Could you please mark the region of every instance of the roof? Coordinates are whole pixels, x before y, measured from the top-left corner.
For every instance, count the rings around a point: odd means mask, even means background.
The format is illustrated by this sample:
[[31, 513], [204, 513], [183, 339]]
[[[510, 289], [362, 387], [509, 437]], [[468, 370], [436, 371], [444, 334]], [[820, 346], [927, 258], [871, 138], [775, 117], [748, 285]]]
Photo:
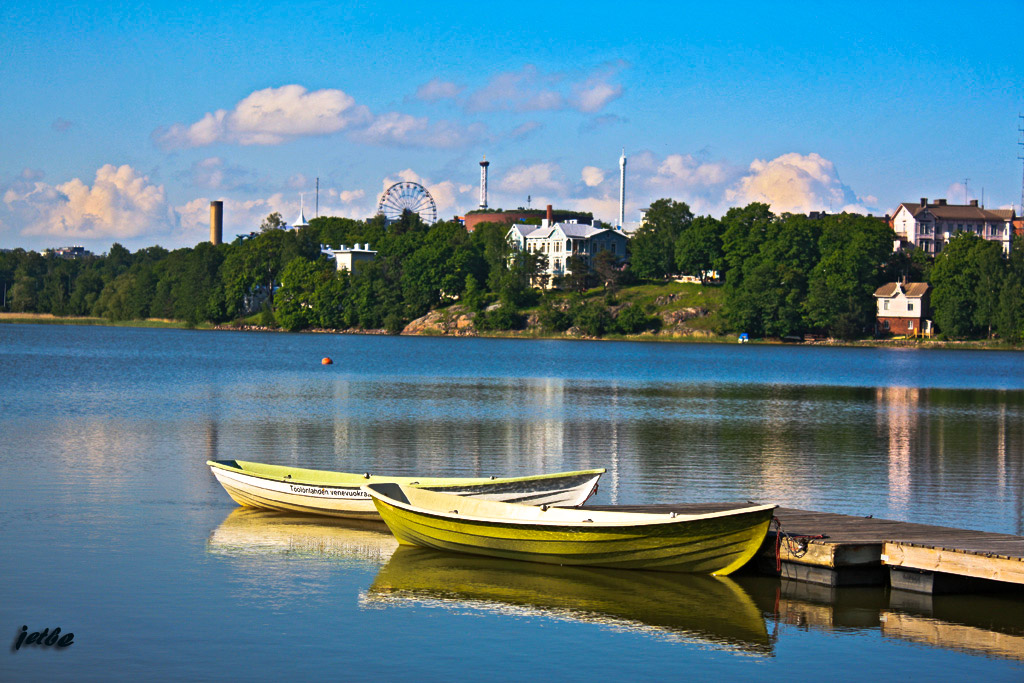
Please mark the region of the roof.
[[909, 211], [915, 218], [926, 209], [936, 218], [942, 220], [1002, 221], [1012, 220], [1015, 212], [1011, 209], [988, 210], [974, 205], [926, 204], [904, 202], [899, 205]]
[[511, 229], [517, 231], [520, 235], [534, 239], [549, 239], [556, 230], [560, 230], [566, 237], [581, 239], [589, 239], [604, 233], [610, 233], [625, 235], [608, 227], [595, 227], [589, 224], [569, 223], [556, 223], [548, 227], [520, 224], [513, 225]]
[[532, 233], [539, 228], [539, 226], [527, 224], [513, 224], [511, 229], [517, 232], [524, 237]]
[[[904, 283], [902, 287], [904, 295], [908, 298], [920, 298], [928, 292], [929, 287], [928, 283]], [[895, 296], [898, 290], [901, 286], [901, 283], [895, 282], [891, 282], [883, 285], [874, 292], [874, 296], [887, 298]]]
[[591, 225], [581, 224], [576, 224], [558, 223], [555, 227], [560, 228], [567, 237], [585, 238], [589, 238], [611, 230], [608, 228], [596, 228]]

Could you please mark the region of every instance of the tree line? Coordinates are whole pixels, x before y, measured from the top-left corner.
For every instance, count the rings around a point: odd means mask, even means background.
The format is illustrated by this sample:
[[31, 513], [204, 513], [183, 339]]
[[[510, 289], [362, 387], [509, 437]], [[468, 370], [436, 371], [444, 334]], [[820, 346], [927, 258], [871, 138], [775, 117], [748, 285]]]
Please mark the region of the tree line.
[[1001, 245], [968, 232], [956, 235], [935, 258], [915, 249], [893, 252], [895, 234], [882, 218], [843, 213], [815, 218], [800, 214], [774, 215], [766, 204], [758, 203], [730, 209], [720, 220], [709, 216], [695, 217], [685, 203], [664, 199], [652, 203], [643, 226], [630, 241], [631, 267], [635, 276], [648, 279], [664, 278], [680, 272], [706, 278], [715, 272], [723, 283], [725, 331], [780, 338], [814, 332], [846, 340], [872, 334], [877, 310], [873, 292], [883, 283], [903, 280], [930, 283], [933, 320], [942, 336], [952, 339], [997, 337], [1016, 344], [1024, 339], [1024, 247], [1018, 240], [1009, 256], [1004, 254]]
[[[0, 252], [0, 275], [4, 310], [119, 319], [169, 318], [193, 324], [243, 322], [298, 328], [401, 330], [407, 322], [456, 300], [476, 312], [475, 325], [480, 330], [516, 329], [525, 326], [524, 310], [536, 308], [539, 325], [556, 332], [574, 325], [594, 337], [611, 332], [628, 334], [658, 327], [650, 310], [582, 297], [544, 294], [543, 255], [512, 251], [505, 238], [508, 225], [484, 223], [469, 233], [457, 222], [424, 223], [409, 213], [389, 225], [380, 217], [362, 221], [333, 217], [317, 218], [298, 230], [281, 229], [279, 217], [271, 214], [253, 237], [217, 246], [207, 243], [170, 251], [156, 245], [133, 253], [116, 243], [106, 255], [71, 260], [19, 249]], [[872, 333], [876, 307], [873, 293], [879, 285], [902, 278], [931, 283], [935, 324], [949, 338], [997, 337], [1017, 343], [1024, 331], [1024, 251], [1018, 246], [1008, 258], [997, 244], [967, 233], [954, 238], [934, 260], [917, 251], [892, 253], [894, 234], [883, 220], [845, 213], [814, 219], [798, 214], [775, 215], [761, 202], [731, 209], [721, 218], [694, 215], [687, 204], [664, 198], [651, 204], [645, 223], [629, 241], [630, 259], [618, 264], [605, 254], [588, 268], [580, 262], [569, 264], [574, 273], [556, 283], [564, 291], [580, 293], [599, 284], [611, 291], [635, 281], [659, 281], [683, 273], [725, 290], [720, 333], [745, 332], [754, 337], [784, 337], [812, 332], [849, 339]], [[352, 272], [338, 270], [320, 247], [369, 243], [378, 255]]]

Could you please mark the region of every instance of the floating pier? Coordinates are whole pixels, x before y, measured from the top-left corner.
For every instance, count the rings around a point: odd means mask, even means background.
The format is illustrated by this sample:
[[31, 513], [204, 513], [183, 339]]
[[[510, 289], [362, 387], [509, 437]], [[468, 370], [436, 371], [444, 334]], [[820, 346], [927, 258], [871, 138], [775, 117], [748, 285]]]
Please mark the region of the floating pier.
[[[884, 585], [900, 590], [931, 594], [985, 592], [1024, 588], [1024, 537], [888, 520], [785, 508], [778, 508], [775, 513], [780, 525], [773, 526], [755, 561], [758, 570], [792, 580], [832, 587]], [[595, 506], [595, 509], [643, 512], [693, 514], [712, 512], [750, 504], [745, 502], [693, 504], [627, 506]]]

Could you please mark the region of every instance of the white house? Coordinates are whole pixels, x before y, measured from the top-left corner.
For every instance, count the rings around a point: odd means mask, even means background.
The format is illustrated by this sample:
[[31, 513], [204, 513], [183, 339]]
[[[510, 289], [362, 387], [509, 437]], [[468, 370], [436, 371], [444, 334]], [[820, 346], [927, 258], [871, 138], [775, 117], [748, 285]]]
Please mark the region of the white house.
[[925, 283], [892, 282], [881, 286], [873, 293], [877, 303], [877, 332], [912, 336], [923, 335], [931, 336], [932, 331], [931, 320], [927, 319], [929, 312], [929, 285]]
[[555, 277], [572, 274], [567, 261], [574, 256], [590, 266], [593, 262], [593, 258], [602, 251], [608, 251], [620, 261], [626, 258], [627, 236], [621, 231], [604, 226], [597, 221], [590, 225], [575, 222], [553, 223], [548, 219], [543, 219], [541, 225], [515, 224], [508, 233], [506, 238], [514, 248], [544, 255], [548, 261], [544, 272], [549, 275], [549, 287]]
[[336, 267], [338, 271], [346, 270], [352, 272], [357, 263], [372, 261], [375, 259], [377, 252], [370, 249], [370, 245], [367, 243], [362, 245], [356, 244], [350, 247], [342, 244], [339, 249], [323, 249], [324, 253], [328, 253], [332, 254], [336, 261]]
[[1013, 234], [1013, 223], [1015, 216], [1013, 209], [988, 210], [979, 206], [977, 200], [971, 200], [968, 205], [951, 205], [943, 198], [929, 204], [927, 198], [921, 198], [920, 203], [901, 203], [892, 218], [892, 226], [901, 242], [911, 244], [929, 254], [936, 254], [956, 234], [962, 232], [972, 232], [987, 240], [999, 242], [1005, 253], [1009, 253]]

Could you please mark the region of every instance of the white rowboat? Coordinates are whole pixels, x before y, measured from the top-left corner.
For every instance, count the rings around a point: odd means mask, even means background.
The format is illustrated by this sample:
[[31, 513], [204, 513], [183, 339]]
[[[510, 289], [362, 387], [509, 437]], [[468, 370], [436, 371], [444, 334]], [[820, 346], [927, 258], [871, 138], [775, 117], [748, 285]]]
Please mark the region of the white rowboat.
[[598, 479], [606, 470], [600, 469], [521, 477], [489, 478], [402, 477], [338, 472], [273, 465], [234, 460], [207, 461], [214, 476], [236, 503], [248, 507], [358, 519], [380, 519], [371, 497], [359, 487], [372, 483], [397, 483], [456, 495], [477, 497], [489, 500], [558, 507], [573, 507], [581, 505], [596, 491]]

